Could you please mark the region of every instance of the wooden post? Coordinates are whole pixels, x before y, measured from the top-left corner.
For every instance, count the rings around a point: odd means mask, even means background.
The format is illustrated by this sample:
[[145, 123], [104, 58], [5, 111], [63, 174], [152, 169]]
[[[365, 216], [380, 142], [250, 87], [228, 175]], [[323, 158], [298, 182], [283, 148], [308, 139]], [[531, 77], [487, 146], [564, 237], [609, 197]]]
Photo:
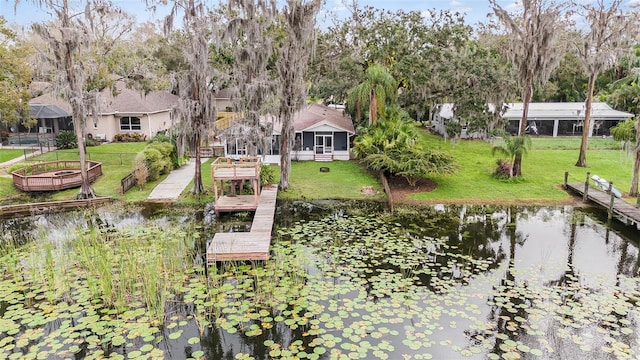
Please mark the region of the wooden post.
[[564, 189], [566, 190], [567, 188], [569, 172], [567, 171], [565, 171], [564, 178]]
[[[613, 212], [614, 206], [615, 196], [613, 192], [611, 192], [610, 196], [610, 203], [608, 211], [608, 220], [609, 222], [612, 220], [613, 216]], [[611, 185], [610, 190], [612, 187]]]
[[583, 196], [583, 202], [587, 202], [588, 200], [588, 194], [589, 184], [590, 172], [587, 172]]

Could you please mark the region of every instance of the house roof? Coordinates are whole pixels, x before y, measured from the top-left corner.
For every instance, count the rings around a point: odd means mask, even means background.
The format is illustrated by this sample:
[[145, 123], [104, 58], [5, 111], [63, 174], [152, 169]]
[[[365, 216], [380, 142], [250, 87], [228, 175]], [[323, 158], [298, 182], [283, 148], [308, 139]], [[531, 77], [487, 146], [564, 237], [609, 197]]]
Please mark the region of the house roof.
[[[120, 82], [116, 84], [117, 95], [113, 95], [109, 89], [105, 89], [101, 93], [100, 115], [123, 114], [150, 114], [169, 110], [177, 104], [178, 97], [167, 91], [154, 91], [144, 95], [132, 89], [127, 88], [124, 83]], [[60, 98], [55, 97], [49, 93], [32, 99], [29, 104], [41, 104], [54, 105], [70, 113], [71, 113], [71, 107], [68, 102]]]
[[[553, 103], [530, 103], [528, 111], [528, 119], [533, 120], [576, 120], [580, 118], [584, 118], [585, 106], [585, 102], [574, 102], [560, 103], [557, 102]], [[613, 109], [606, 102], [592, 102], [591, 118], [601, 120], [619, 120], [635, 116], [630, 113]], [[522, 117], [523, 107], [523, 103], [509, 103], [506, 111], [503, 115], [504, 118], [511, 120], [520, 120]]]
[[[324, 126], [335, 128], [336, 130], [348, 132], [355, 135], [355, 131], [352, 120], [340, 110], [333, 109], [321, 104], [311, 104], [295, 113], [293, 117], [293, 126], [295, 132], [311, 131], [316, 128]], [[281, 122], [276, 120], [275, 116], [267, 116], [261, 121], [272, 121], [274, 133], [281, 134]]]
[[225, 88], [220, 90], [215, 93], [215, 98], [218, 99], [229, 99], [233, 98], [237, 96], [237, 90], [234, 88]]
[[70, 112], [67, 111], [55, 105], [51, 104], [47, 104], [29, 103], [30, 111], [31, 118], [38, 119], [48, 119], [65, 118], [71, 116]]

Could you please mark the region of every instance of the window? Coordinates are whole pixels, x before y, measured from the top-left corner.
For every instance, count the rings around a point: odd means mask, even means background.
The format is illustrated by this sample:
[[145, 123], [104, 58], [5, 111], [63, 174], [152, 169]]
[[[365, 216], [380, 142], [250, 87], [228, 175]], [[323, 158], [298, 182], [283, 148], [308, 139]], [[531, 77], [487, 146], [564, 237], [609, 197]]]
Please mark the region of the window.
[[137, 131], [141, 130], [141, 122], [139, 118], [137, 117], [123, 117], [121, 118], [120, 119], [120, 130], [123, 131]]

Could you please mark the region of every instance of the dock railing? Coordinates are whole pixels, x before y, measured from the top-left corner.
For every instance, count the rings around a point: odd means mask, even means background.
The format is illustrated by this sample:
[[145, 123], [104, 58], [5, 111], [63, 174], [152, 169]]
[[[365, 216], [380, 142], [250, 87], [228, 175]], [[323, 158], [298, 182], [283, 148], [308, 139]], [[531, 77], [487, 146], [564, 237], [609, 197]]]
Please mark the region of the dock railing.
[[221, 157], [214, 160], [212, 164], [212, 175], [214, 179], [232, 179], [255, 178], [259, 177], [261, 168], [261, 157], [244, 157], [237, 160], [231, 158]]

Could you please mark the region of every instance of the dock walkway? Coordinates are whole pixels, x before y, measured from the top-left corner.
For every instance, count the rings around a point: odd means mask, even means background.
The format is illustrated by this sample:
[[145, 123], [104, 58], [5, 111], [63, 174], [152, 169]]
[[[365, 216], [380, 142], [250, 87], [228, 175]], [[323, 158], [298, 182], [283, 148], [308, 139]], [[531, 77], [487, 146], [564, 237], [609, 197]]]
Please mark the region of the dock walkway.
[[[640, 209], [628, 203], [594, 187], [589, 185], [587, 189], [587, 200], [603, 208], [608, 211], [611, 209], [611, 216], [615, 218], [626, 225], [633, 225], [640, 229]], [[585, 182], [569, 182], [565, 184], [566, 188], [578, 194], [584, 198]], [[610, 206], [613, 197], [613, 207]]]
[[274, 220], [277, 192], [277, 185], [272, 185], [262, 189], [254, 216], [250, 232], [242, 232], [216, 233], [213, 239], [207, 249], [207, 263], [210, 264], [217, 261], [242, 260], [268, 260], [272, 229]]

